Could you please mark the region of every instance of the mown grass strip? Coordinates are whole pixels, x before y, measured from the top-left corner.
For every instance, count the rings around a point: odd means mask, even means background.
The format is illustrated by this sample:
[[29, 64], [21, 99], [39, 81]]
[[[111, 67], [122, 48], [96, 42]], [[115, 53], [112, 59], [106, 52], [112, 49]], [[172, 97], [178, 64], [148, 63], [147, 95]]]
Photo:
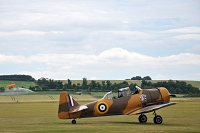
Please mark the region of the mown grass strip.
[[[128, 116], [112, 116], [91, 118], [77, 119], [77, 125], [72, 125], [70, 120], [61, 120], [57, 118], [58, 102], [24, 102], [0, 103], [0, 132], [35, 132], [39, 133], [50, 132], [56, 133], [57, 132], [70, 132], [74, 133], [93, 132], [100, 133], [104, 132], [109, 133], [130, 133], [135, 132], [140, 133], [149, 132], [147, 133], [160, 132], [164, 133], [185, 132], [190, 132], [194, 133], [200, 132], [200, 127], [199, 129], [200, 121], [200, 98], [184, 98], [180, 99], [171, 99], [178, 102], [176, 105], [158, 110], [157, 113], [163, 117], [163, 124], [159, 125], [155, 125], [153, 122], [153, 117], [152, 113], [147, 113], [148, 121], [144, 124], [140, 124], [138, 121], [138, 115]], [[87, 103], [83, 101], [79, 103], [81, 104]], [[35, 99], [40, 98], [36, 96]], [[47, 96], [48, 100], [50, 98]]]

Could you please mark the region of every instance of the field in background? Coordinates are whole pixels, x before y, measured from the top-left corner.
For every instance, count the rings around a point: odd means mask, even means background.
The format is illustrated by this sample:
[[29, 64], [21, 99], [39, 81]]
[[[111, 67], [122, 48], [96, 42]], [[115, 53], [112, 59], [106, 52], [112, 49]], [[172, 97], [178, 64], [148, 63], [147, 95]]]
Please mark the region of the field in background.
[[[52, 100], [48, 95], [24, 95], [20, 96], [19, 95], [19, 99], [25, 99], [28, 101], [20, 102], [4, 102], [0, 103], [0, 132], [4, 133], [8, 132], [12, 133], [17, 132], [22, 132], [26, 133], [28, 132], [45, 133], [53, 132], [51, 133], [62, 132], [78, 133], [89, 132], [93, 132], [100, 133], [104, 132], [109, 133], [127, 133], [132, 132], [143, 133], [145, 132], [150, 133], [154, 132], [171, 133], [178, 133], [189, 132], [196, 133], [200, 132], [200, 127], [199, 129], [200, 121], [200, 112], [199, 114], [200, 106], [200, 98], [174, 98], [171, 100], [179, 103], [176, 105], [158, 110], [157, 113], [163, 117], [163, 123], [160, 125], [155, 125], [153, 122], [153, 117], [152, 113], [147, 113], [148, 121], [144, 124], [140, 124], [138, 121], [138, 115], [128, 116], [111, 116], [103, 117], [89, 118], [77, 119], [77, 124], [73, 125], [71, 124], [71, 120], [61, 120], [57, 118], [58, 100], [59, 95], [52, 95], [56, 100]], [[92, 98], [90, 95], [83, 96], [79, 95], [73, 95], [77, 101], [81, 104], [87, 103], [84, 99]], [[4, 96], [0, 96], [0, 98], [4, 97]], [[32, 102], [27, 102], [32, 100]], [[43, 100], [47, 100], [44, 102]], [[37, 102], [34, 100], [38, 100]], [[5, 97], [10, 98], [6, 96]]]
[[[48, 93], [50, 94], [42, 94], [36, 95], [38, 94], [24, 95], [16, 95], [4, 96], [0, 96], [0, 103], [11, 102], [58, 102], [59, 100], [59, 94], [52, 94]], [[90, 95], [72, 95], [73, 98], [78, 102], [90, 102], [98, 99]]]
[[10, 84], [15, 83], [16, 83], [18, 87], [30, 88], [28, 87], [32, 86], [36, 86], [35, 82], [25, 81], [10, 81], [4, 80], [0, 80], [0, 87], [5, 87]]
[[[16, 92], [16, 95], [5, 95], [7, 96], [2, 95], [2, 97], [0, 94], [0, 103], [11, 102], [58, 102], [59, 100], [59, 94], [60, 92], [53, 93], [49, 93], [45, 92], [41, 93], [38, 92], [36, 93], [25, 95], [18, 95]], [[74, 93], [68, 93], [78, 102], [91, 102], [101, 98], [107, 93], [104, 92], [91, 92], [91, 95], [78, 95]], [[177, 100], [179, 101], [191, 99], [197, 99], [195, 98], [183, 98], [183, 95], [179, 94], [176, 94], [177, 98], [171, 98], [174, 102], [174, 100], [177, 101]], [[116, 98], [118, 94], [117, 93], [113, 93], [115, 97], [116, 95]]]
[[[49, 93], [45, 92], [41, 93], [38, 92], [36, 93], [25, 95], [18, 95], [16, 92], [16, 95], [4, 95], [6, 96], [2, 95], [2, 97], [0, 94], [0, 103], [5, 102], [18, 102], [16, 101], [21, 102], [49, 102], [58, 101], [59, 99], [59, 93], [61, 92], [55, 92], [58, 94], [53, 93]], [[78, 95], [73, 93], [67, 92], [77, 101], [86, 101], [90, 102], [101, 98], [107, 93], [104, 92], [91, 92], [91, 95]], [[118, 94], [117, 93], [113, 93], [115, 97], [116, 96], [117, 98]]]
[[[35, 82], [23, 81], [12, 81], [0, 80], [0, 87], [5, 87], [10, 84], [12, 83], [16, 83], [18, 87], [30, 88], [28, 87], [32, 86], [36, 86]], [[129, 84], [134, 83], [132, 84], [136, 84], [140, 86], [141, 84], [141, 80], [110, 80], [112, 84], [115, 83], [119, 83], [125, 81], [129, 83]], [[184, 81], [189, 84], [193, 85], [194, 87], [198, 87], [200, 90], [200, 81], [193, 81], [181, 80]], [[82, 84], [82, 80], [71, 80], [72, 84], [78, 84], [78, 83]], [[167, 80], [148, 80], [153, 83], [154, 83], [162, 81], [169, 81]], [[105, 80], [94, 80], [97, 82], [102, 83], [102, 81], [107, 81]], [[60, 80], [64, 83], [66, 83], [69, 81], [65, 80]], [[88, 81], [88, 85], [92, 80], [87, 80]], [[172, 80], [175, 81], [177, 80]], [[181, 81], [180, 79], [179, 81]]]

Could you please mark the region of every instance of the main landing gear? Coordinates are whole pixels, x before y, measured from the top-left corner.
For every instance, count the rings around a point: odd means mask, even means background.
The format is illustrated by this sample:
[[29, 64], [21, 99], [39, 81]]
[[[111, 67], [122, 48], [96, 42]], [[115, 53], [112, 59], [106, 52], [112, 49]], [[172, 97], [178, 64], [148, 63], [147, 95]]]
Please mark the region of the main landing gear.
[[[163, 120], [161, 116], [156, 114], [155, 109], [153, 115], [155, 115], [154, 119], [153, 120], [155, 124], [161, 124]], [[145, 114], [141, 114], [138, 118], [139, 122], [142, 123], [146, 123], [147, 121], [147, 116]]]
[[74, 118], [72, 121], [72, 124], [76, 124], [76, 120]]
[[155, 116], [153, 120], [155, 124], [161, 124], [163, 120], [161, 116], [156, 114], [155, 109], [153, 114], [155, 115]]
[[143, 114], [141, 114], [138, 118], [139, 122], [142, 123], [146, 123], [147, 121], [147, 116]]

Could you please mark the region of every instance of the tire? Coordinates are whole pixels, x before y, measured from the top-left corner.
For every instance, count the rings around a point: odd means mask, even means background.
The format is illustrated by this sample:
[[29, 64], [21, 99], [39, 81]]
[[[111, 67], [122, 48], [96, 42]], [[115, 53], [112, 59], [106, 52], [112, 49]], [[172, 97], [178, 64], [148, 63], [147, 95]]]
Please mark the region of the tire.
[[76, 124], [76, 120], [72, 120], [72, 124]]
[[158, 115], [154, 117], [154, 123], [157, 124], [161, 124], [163, 120], [161, 116]]
[[140, 115], [138, 118], [139, 122], [142, 123], [146, 123], [147, 121], [147, 116], [145, 115]]

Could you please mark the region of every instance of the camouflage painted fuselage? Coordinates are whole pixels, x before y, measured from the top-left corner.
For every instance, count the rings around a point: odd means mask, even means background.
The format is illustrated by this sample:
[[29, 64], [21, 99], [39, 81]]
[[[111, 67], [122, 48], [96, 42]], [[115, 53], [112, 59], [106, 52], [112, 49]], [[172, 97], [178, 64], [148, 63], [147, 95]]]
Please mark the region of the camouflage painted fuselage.
[[70, 104], [70, 100], [68, 97], [69, 94], [66, 92], [61, 92], [60, 97], [58, 113], [58, 117], [61, 119], [72, 119], [88, 117], [92, 117], [110, 115], [122, 115], [135, 114], [137, 113], [132, 113], [146, 107], [153, 105], [157, 105], [165, 103], [168, 103], [170, 100], [170, 95], [167, 89], [163, 87], [159, 87], [161, 88], [149, 89], [143, 89], [138, 92], [139, 93], [133, 94], [127, 94], [126, 96], [120, 97], [114, 98], [116, 97], [109, 98], [103, 97], [102, 99], [83, 105], [79, 106], [77, 102], [73, 103], [76, 105], [72, 106]]

